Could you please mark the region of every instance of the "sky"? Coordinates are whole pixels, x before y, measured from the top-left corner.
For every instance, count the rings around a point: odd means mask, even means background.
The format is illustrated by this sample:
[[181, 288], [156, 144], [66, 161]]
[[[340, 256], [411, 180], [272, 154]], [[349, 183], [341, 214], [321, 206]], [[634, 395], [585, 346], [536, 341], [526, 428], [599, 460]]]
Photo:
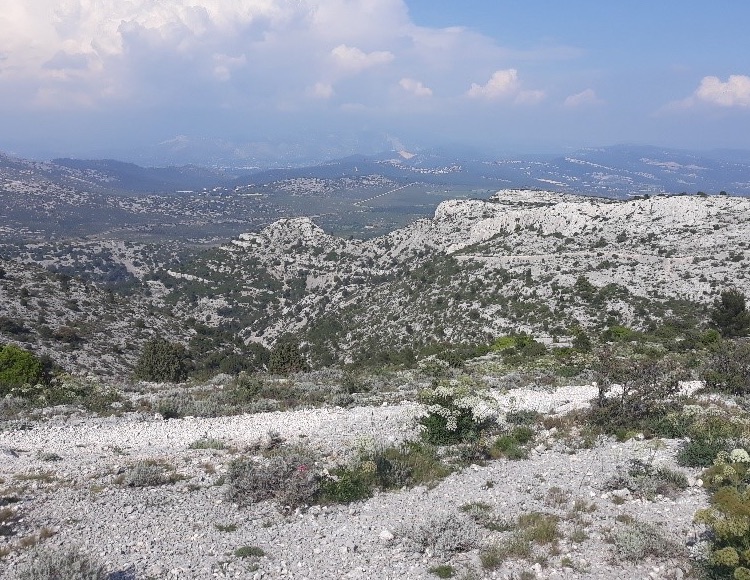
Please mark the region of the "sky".
[[599, 0], [160, 0], [4, 0], [0, 15], [0, 150], [37, 158], [48, 156], [99, 156], [202, 140], [234, 145], [282, 142], [308, 147], [338, 141], [343, 148], [372, 147], [372, 140], [411, 150], [448, 145], [464, 145], [499, 152], [540, 153], [626, 143], [689, 149], [750, 149], [750, 3], [734, 0], [631, 0], [619, 3]]

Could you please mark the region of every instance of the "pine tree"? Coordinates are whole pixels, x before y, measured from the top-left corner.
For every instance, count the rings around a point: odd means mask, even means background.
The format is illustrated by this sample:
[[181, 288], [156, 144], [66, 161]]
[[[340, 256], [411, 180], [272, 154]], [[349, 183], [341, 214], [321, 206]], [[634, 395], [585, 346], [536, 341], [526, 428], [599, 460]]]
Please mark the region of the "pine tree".
[[719, 331], [724, 338], [731, 338], [750, 335], [750, 313], [746, 308], [746, 300], [744, 294], [736, 289], [730, 289], [721, 292], [720, 297], [716, 299], [711, 316], [713, 324]]

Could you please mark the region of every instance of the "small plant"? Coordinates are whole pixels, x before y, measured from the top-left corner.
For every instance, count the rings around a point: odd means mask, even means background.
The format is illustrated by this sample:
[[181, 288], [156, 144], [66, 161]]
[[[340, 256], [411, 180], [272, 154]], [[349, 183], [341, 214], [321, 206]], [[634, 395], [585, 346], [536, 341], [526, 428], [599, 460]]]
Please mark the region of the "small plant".
[[482, 502], [471, 502], [463, 505], [459, 508], [461, 512], [465, 513], [475, 521], [480, 526], [492, 531], [508, 531], [512, 529], [513, 525], [505, 520], [497, 517], [492, 513], [492, 509], [489, 504]]
[[655, 466], [638, 459], [633, 459], [626, 470], [622, 470], [605, 484], [610, 489], [620, 489], [625, 488], [633, 493], [652, 500], [657, 494], [669, 497], [673, 497], [688, 487], [687, 477], [682, 473], [663, 466]]
[[36, 550], [27, 566], [18, 573], [18, 580], [56, 580], [60, 579], [73, 580], [104, 580], [107, 576], [104, 566], [73, 548], [68, 548], [61, 551], [52, 551]]
[[255, 546], [244, 546], [234, 550], [234, 555], [241, 558], [246, 558], [253, 557], [257, 558], [265, 556], [265, 551], [259, 547]]
[[233, 532], [237, 530], [238, 526], [235, 524], [215, 524], [215, 528], [219, 531], [224, 532]]
[[559, 487], [555, 486], [548, 489], [544, 502], [551, 507], [560, 508], [566, 505], [569, 501], [571, 496], [570, 492]]
[[201, 438], [191, 443], [189, 446], [190, 449], [207, 449], [222, 450], [226, 448], [224, 442], [219, 439], [209, 438]]
[[527, 445], [533, 440], [534, 434], [533, 429], [527, 426], [519, 426], [506, 433], [498, 437], [492, 444], [489, 449], [489, 453], [492, 458], [497, 459], [503, 457], [512, 460], [527, 459], [529, 450]]
[[446, 514], [433, 515], [423, 523], [410, 531], [410, 537], [417, 544], [426, 549], [430, 549], [435, 553], [443, 555], [455, 552], [467, 551], [475, 547], [479, 539], [478, 529], [473, 520], [464, 514]]
[[640, 522], [634, 522], [618, 528], [612, 535], [612, 540], [618, 559], [639, 562], [648, 556], [664, 558], [675, 552], [674, 544], [664, 537], [658, 528], [654, 525]]
[[526, 540], [542, 544], [549, 544], [555, 542], [559, 539], [559, 530], [558, 528], [559, 518], [552, 514], [547, 514], [539, 512], [529, 512], [531, 513], [521, 515], [518, 519], [518, 527]]
[[123, 481], [128, 487], [146, 487], [162, 485], [169, 482], [162, 465], [149, 462], [142, 461], [135, 464], [126, 474]]
[[498, 568], [506, 561], [510, 559], [528, 559], [531, 555], [531, 543], [520, 534], [516, 533], [507, 538], [499, 542], [495, 542], [481, 549], [479, 555], [482, 566], [485, 570], [493, 570]]
[[452, 566], [445, 564], [434, 566], [427, 570], [439, 578], [453, 578], [456, 574], [456, 569]]

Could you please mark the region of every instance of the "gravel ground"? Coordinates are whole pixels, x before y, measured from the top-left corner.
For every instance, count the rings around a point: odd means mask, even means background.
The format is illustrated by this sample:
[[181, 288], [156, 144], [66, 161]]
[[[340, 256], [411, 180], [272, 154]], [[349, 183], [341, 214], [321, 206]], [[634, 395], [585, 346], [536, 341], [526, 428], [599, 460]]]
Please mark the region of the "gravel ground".
[[[59, 417], [34, 424], [30, 430], [0, 430], [0, 489], [13, 490], [22, 500], [14, 505], [23, 516], [21, 536], [36, 533], [45, 526], [56, 533], [42, 542], [45, 548], [74, 545], [105, 563], [115, 578], [340, 578], [407, 579], [436, 578], [428, 569], [445, 562], [460, 570], [474, 568], [481, 578], [513, 578], [526, 571], [538, 578], [684, 578], [689, 568], [685, 545], [697, 537], [692, 514], [707, 501], [695, 471], [683, 470], [693, 485], [673, 498], [657, 496], [652, 502], [606, 486], [606, 481], [633, 458], [673, 467], [677, 441], [630, 441], [622, 443], [602, 439], [591, 449], [572, 450], [548, 432], [526, 461], [496, 460], [452, 474], [433, 488], [421, 487], [377, 494], [371, 499], [347, 505], [316, 507], [283, 516], [270, 501], [241, 509], [226, 500], [220, 478], [237, 452], [266, 439], [273, 431], [289, 442], [303, 441], [333, 462], [345, 458], [364, 439], [387, 443], [412, 437], [420, 406], [409, 401], [398, 405], [290, 411], [220, 418], [190, 418], [170, 420], [134, 415], [104, 419]], [[479, 561], [479, 547], [509, 534], [477, 527], [479, 542], [473, 550], [445, 555], [428, 551], [414, 542], [415, 530], [441, 516], [460, 521], [459, 507], [470, 502], [486, 502], [497, 516], [507, 520], [536, 510], [560, 516], [561, 539], [557, 550], [538, 546], [528, 560], [509, 560], [493, 571], [483, 571]], [[618, 561], [608, 537], [629, 518], [654, 524], [679, 547], [673, 556], [635, 563]], [[519, 390], [495, 394], [504, 409], [533, 408], [550, 414], [581, 406], [592, 397], [592, 387], [566, 387], [554, 390]], [[186, 479], [160, 487], [132, 488], [116, 484], [115, 478], [140, 459], [166, 460]], [[34, 553], [26, 548], [0, 560], [0, 578], [12, 578]], [[200, 438], [222, 439], [226, 449], [189, 449]], [[246, 559], [233, 554], [242, 546], [259, 546], [265, 555]], [[573, 516], [574, 501], [589, 508]]]

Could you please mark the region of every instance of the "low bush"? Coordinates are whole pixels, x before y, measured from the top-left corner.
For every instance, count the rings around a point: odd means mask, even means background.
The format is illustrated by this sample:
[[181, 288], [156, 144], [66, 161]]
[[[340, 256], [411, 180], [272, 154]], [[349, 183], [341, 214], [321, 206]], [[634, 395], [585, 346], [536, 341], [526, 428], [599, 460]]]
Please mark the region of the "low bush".
[[0, 397], [11, 394], [13, 390], [26, 385], [35, 385], [44, 381], [44, 370], [42, 361], [32, 353], [14, 345], [8, 344], [0, 348]]
[[451, 381], [421, 392], [420, 399], [427, 407], [427, 414], [418, 421], [423, 428], [422, 435], [426, 442], [437, 445], [449, 445], [477, 440], [483, 431], [490, 427], [495, 421], [497, 410], [496, 402], [488, 396], [482, 394], [457, 381]]
[[250, 557], [259, 558], [265, 555], [265, 551], [261, 548], [256, 546], [245, 546], [238, 548], [234, 551], [234, 555], [241, 558], [248, 558]]
[[284, 450], [278, 455], [264, 461], [257, 461], [251, 458], [234, 460], [230, 465], [226, 480], [228, 487], [226, 495], [229, 500], [244, 506], [272, 498], [277, 501], [281, 509], [288, 510], [313, 503], [320, 489], [321, 476], [316, 468], [316, 460], [313, 454], [302, 448]]
[[735, 395], [742, 395], [750, 393], [750, 342], [746, 340], [724, 340], [713, 347], [711, 355], [701, 371], [701, 378], [705, 383], [707, 389]]
[[650, 556], [662, 558], [667, 558], [676, 551], [674, 543], [667, 539], [657, 527], [651, 524], [639, 522], [634, 522], [618, 527], [611, 536], [616, 555], [619, 559], [628, 561], [639, 562]]
[[496, 459], [503, 457], [509, 459], [514, 460], [527, 459], [529, 451], [529, 444], [533, 441], [534, 433], [533, 429], [527, 426], [519, 426], [496, 438], [489, 448], [489, 454], [491, 458]]
[[710, 499], [710, 507], [697, 511], [694, 520], [707, 526], [712, 536], [710, 555], [705, 565], [712, 577], [731, 578], [739, 580], [750, 579], [750, 456], [747, 449], [737, 448], [728, 453], [722, 452], [716, 458], [714, 465], [703, 472], [704, 484], [712, 493]]
[[651, 500], [658, 494], [672, 498], [688, 487], [687, 477], [681, 472], [662, 466], [656, 466], [638, 459], [633, 459], [627, 468], [620, 471], [605, 484], [608, 489], [627, 489], [635, 495]]
[[18, 572], [18, 580], [103, 580], [108, 577], [104, 566], [88, 556], [71, 547], [60, 551], [47, 551], [39, 549], [35, 551], [30, 560], [29, 564]]
[[681, 406], [677, 398], [681, 381], [689, 378], [676, 360], [668, 357], [633, 359], [621, 355], [611, 348], [605, 348], [598, 352], [595, 373], [599, 393], [597, 399], [593, 401], [586, 421], [611, 434], [625, 430], [639, 430], [648, 436], [655, 435], [663, 417], [669, 413], [679, 410]]
[[147, 487], [165, 484], [167, 481], [164, 468], [156, 464], [145, 462], [139, 462], [132, 467], [127, 473], [124, 480], [125, 485], [132, 487]]
[[180, 344], [157, 338], [151, 340], [144, 345], [133, 374], [136, 379], [148, 381], [171, 382], [182, 382], [188, 377], [188, 354], [185, 348]]
[[425, 521], [408, 532], [410, 539], [423, 548], [430, 550], [434, 553], [442, 556], [455, 552], [460, 552], [469, 550], [475, 547], [479, 540], [479, 532], [477, 526], [473, 520], [464, 514], [456, 513], [445, 513], [428, 517]]

